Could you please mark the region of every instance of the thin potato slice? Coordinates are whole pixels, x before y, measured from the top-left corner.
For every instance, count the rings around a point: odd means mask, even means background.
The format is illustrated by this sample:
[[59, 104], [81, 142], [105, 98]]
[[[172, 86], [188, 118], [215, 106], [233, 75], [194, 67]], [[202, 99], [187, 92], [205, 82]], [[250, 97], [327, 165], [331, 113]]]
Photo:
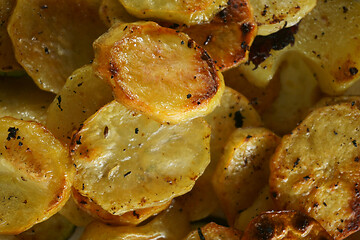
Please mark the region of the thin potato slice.
[[96, 76], [93, 72], [91, 65], [87, 65], [73, 72], [67, 80], [64, 86], [57, 96], [53, 100], [47, 111], [47, 120], [46, 125], [56, 137], [66, 144], [70, 144], [71, 139], [75, 130], [78, 130], [81, 124], [89, 117], [96, 112], [96, 111], [107, 103], [113, 100], [111, 88], [102, 80]]
[[225, 148], [224, 155], [218, 163], [213, 178], [213, 186], [219, 200], [220, 204], [226, 215], [229, 225], [233, 226], [237, 214], [242, 211], [251, 206], [261, 189], [267, 184], [269, 176], [269, 160], [280, 141], [280, 138], [270, 131], [263, 128], [249, 128], [245, 129], [238, 129], [231, 135]]
[[129, 14], [123, 6], [119, 1], [120, 0], [102, 0], [102, 2], [99, 10], [99, 14], [102, 21], [103, 21], [106, 26], [110, 27], [116, 23], [129, 23], [139, 21], [138, 18], [135, 17]]
[[290, 1], [272, 0], [250, 0], [250, 3], [254, 10], [254, 14], [258, 25], [258, 35], [268, 35], [272, 33], [276, 32], [281, 29], [285, 26], [292, 26], [296, 24], [310, 12], [317, 4], [317, 0], [299, 0], [295, 1], [291, 0]]
[[191, 232], [184, 240], [205, 240], [203, 239], [212, 240], [240, 240], [242, 234], [239, 230], [219, 225], [213, 222], [211, 222], [206, 225]]
[[119, 0], [127, 10], [131, 14], [139, 18], [152, 18], [159, 19], [171, 22], [175, 22], [180, 24], [193, 25], [197, 24], [211, 21], [216, 14], [227, 6], [227, 0], [185, 0], [181, 1], [173, 0]]
[[95, 218], [99, 219], [102, 222], [107, 223], [113, 225], [136, 225], [155, 215], [169, 207], [171, 203], [171, 200], [162, 205], [157, 206], [153, 207], [136, 210], [131, 211], [123, 214], [119, 216], [120, 215], [114, 215], [105, 210], [95, 203], [90, 199], [81, 195], [75, 190], [73, 190], [73, 195], [76, 202], [81, 209], [88, 213]]
[[280, 211], [276, 212], [266, 212], [257, 217], [251, 221], [246, 230], [241, 240], [268, 239], [289, 239], [298, 240], [302, 239], [311, 240], [329, 240], [333, 239], [325, 230], [321, 225], [312, 218], [301, 213], [294, 211]]
[[32, 79], [26, 76], [26, 77], [17, 78], [9, 77], [0, 77], [0, 117], [9, 116], [20, 119], [25, 120], [29, 120], [36, 121], [40, 123], [44, 124], [46, 120], [46, 110], [52, 101], [55, 95], [41, 90], [33, 83]]
[[51, 92], [58, 93], [64, 84], [68, 76], [76, 69], [89, 62], [93, 57], [93, 52], [91, 48], [91, 44], [99, 35], [106, 30], [98, 15], [99, 1], [93, 0], [35, 0], [31, 1], [25, 0], [18, 0], [15, 8], [8, 25], [8, 31], [14, 47], [16, 58], [26, 71], [40, 88]]
[[0, 229], [0, 234], [18, 234], [28, 229], [37, 223], [45, 220], [59, 211], [69, 197], [74, 171], [67, 151], [57, 139], [44, 127], [38, 123], [19, 120], [9, 117], [0, 118], [0, 135], [1, 143], [0, 162], [1, 166], [0, 183], [0, 216], [1, 220]]
[[123, 226], [117, 227], [109, 226], [99, 222], [94, 222], [87, 226], [80, 240], [118, 240], [123, 239], [140, 240], [159, 239], [176, 240], [183, 239], [190, 230], [190, 225], [186, 215], [182, 210], [180, 206], [174, 202], [168, 209], [161, 213], [149, 222], [144, 225], [138, 227], [132, 226]]
[[7, 24], [13, 8], [16, 2], [16, 0], [4, 0], [0, 1], [0, 72], [10, 72], [14, 71], [21, 70], [22, 68], [18, 63], [15, 58], [15, 56], [11, 41], [7, 31]]
[[314, 105], [312, 110], [314, 110], [314, 109], [326, 106], [330, 106], [343, 103], [349, 103], [354, 106], [360, 106], [360, 96], [341, 96], [337, 97], [325, 97], [323, 98]]
[[207, 53], [185, 34], [168, 28], [161, 27], [153, 22], [141, 22], [137, 23], [116, 25], [94, 42], [95, 54], [94, 66], [95, 72], [112, 86], [117, 100], [130, 108], [138, 110], [160, 122], [167, 122], [176, 123], [193, 118], [203, 116], [209, 113], [219, 104], [224, 88], [223, 76], [215, 67], [213, 62]]
[[360, 111], [357, 106], [350, 103], [344, 103], [317, 109], [311, 112], [308, 116], [291, 134], [284, 137], [281, 144], [278, 148], [271, 161], [270, 185], [273, 197], [281, 209], [295, 209], [306, 213], [317, 221], [336, 239], [342, 239], [359, 229], [359, 208], [360, 200], [358, 192], [360, 180], [359, 171], [360, 167], [359, 163], [360, 151], [358, 144], [360, 137], [359, 127], [360, 123]]
[[198, 177], [202, 174], [209, 162], [210, 158], [209, 152], [210, 128], [203, 119], [197, 119], [176, 125], [163, 125], [142, 115], [129, 110], [117, 101], [113, 101], [102, 108], [85, 122], [80, 131], [74, 136], [71, 147], [71, 152], [77, 171], [74, 182], [74, 188], [83, 196], [90, 198], [105, 210], [114, 215], [120, 215], [130, 211], [162, 205], [175, 197], [190, 191]]

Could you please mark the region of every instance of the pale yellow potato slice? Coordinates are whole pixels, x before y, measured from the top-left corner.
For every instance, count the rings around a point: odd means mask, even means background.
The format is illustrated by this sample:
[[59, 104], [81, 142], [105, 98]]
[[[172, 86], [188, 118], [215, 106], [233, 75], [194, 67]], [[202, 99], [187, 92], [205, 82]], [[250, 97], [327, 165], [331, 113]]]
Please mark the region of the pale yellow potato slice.
[[276, 32], [286, 26], [290, 27], [296, 24], [302, 19], [316, 6], [318, 0], [299, 0], [295, 1], [291, 0], [286, 1], [278, 0], [250, 0], [250, 3], [254, 10], [255, 19], [258, 25], [258, 35], [268, 35], [272, 33]]
[[92, 42], [101, 34], [105, 31], [105, 27], [97, 14], [100, 4], [100, 0], [35, 0], [31, 1], [25, 0], [18, 0], [8, 24], [8, 31], [14, 47], [16, 58], [26, 71], [40, 88], [51, 92], [58, 93], [61, 89], [69, 75], [76, 69], [87, 63], [93, 59], [93, 52], [91, 48]]
[[302, 240], [300, 239], [309, 240], [331, 240], [333, 239], [317, 221], [310, 217], [305, 215], [305, 214], [294, 211], [273, 211], [271, 212], [266, 212], [260, 215], [251, 221], [245, 231], [243, 236], [240, 240], [268, 239], [275, 239]]
[[359, 226], [358, 216], [360, 211], [358, 207], [360, 202], [358, 185], [360, 181], [359, 171], [360, 167], [359, 163], [360, 151], [358, 144], [360, 137], [359, 127], [360, 123], [360, 111], [357, 106], [350, 103], [344, 103], [317, 109], [310, 113], [306, 119], [289, 135], [285, 136], [273, 157], [270, 163], [270, 186], [272, 195], [280, 209], [294, 209], [304, 212], [316, 220], [336, 239], [342, 239], [356, 231]]
[[173, 203], [168, 209], [161, 213], [149, 222], [141, 226], [136, 227], [134, 226], [120, 226], [116, 227], [103, 224], [99, 222], [94, 222], [87, 226], [83, 234], [80, 239], [83, 240], [119, 240], [123, 239], [138, 240], [162, 239], [175, 240], [183, 239], [187, 235], [190, 230], [190, 224], [186, 215], [178, 204]]
[[0, 72], [12, 72], [17, 70], [21, 70], [22, 68], [18, 63], [15, 58], [15, 56], [10, 38], [7, 31], [7, 24], [13, 8], [16, 2], [16, 0], [2, 0], [0, 3]]
[[113, 100], [111, 88], [102, 80], [96, 76], [93, 72], [91, 65], [87, 65], [73, 72], [67, 80], [64, 86], [57, 96], [53, 100], [47, 111], [47, 119], [46, 126], [51, 130], [54, 135], [64, 143], [68, 145], [70, 142], [74, 131], [78, 130], [81, 124], [89, 117], [96, 112], [96, 111], [107, 103]]
[[138, 23], [116, 25], [94, 42], [95, 55], [94, 66], [95, 71], [100, 77], [109, 82], [113, 89], [115, 97], [118, 101], [131, 109], [135, 109], [152, 118], [163, 123], [167, 122], [176, 123], [208, 114], [219, 104], [224, 88], [223, 75], [216, 69], [212, 60], [206, 52], [185, 34], [168, 28], [161, 27], [153, 22], [136, 22]]
[[47, 219], [60, 210], [69, 197], [74, 173], [74, 169], [69, 156], [68, 152], [62, 145], [47, 129], [38, 123], [19, 120], [9, 117], [0, 118], [0, 137], [1, 141], [0, 160], [0, 177], [0, 202], [0, 216], [1, 220], [0, 227], [0, 234], [18, 234], [28, 229], [34, 225]]
[[113, 24], [118, 23], [129, 23], [138, 21], [138, 18], [135, 17], [129, 14], [123, 6], [119, 1], [120, 0], [102, 0], [101, 5], [99, 10], [99, 14], [101, 19], [104, 23], [106, 26], [111, 27]]
[[193, 25], [211, 21], [214, 16], [223, 9], [227, 6], [227, 0], [185, 0], [181, 1], [173, 0], [120, 0], [120, 1], [129, 13], [139, 18], [153, 18], [163, 20], [170, 22], [174, 22], [180, 24]]
[[210, 161], [209, 147], [210, 141], [210, 128], [203, 119], [197, 119], [176, 125], [164, 125], [128, 109], [115, 100], [103, 107], [95, 114], [86, 121], [78, 133], [74, 136], [71, 147], [71, 153], [77, 172], [74, 182], [74, 188], [83, 196], [90, 198], [105, 210], [114, 215], [120, 215], [130, 211], [162, 205], [175, 197], [190, 191], [196, 181], [201, 175]]
[[200, 228], [198, 228], [190, 233], [189, 234], [184, 240], [202, 240], [206, 239], [211, 240], [238, 240], [242, 237], [242, 232], [236, 229], [219, 225], [213, 222], [211, 222]]
[[0, 77], [0, 117], [9, 116], [20, 119], [25, 120], [29, 120], [36, 121], [40, 123], [44, 124], [46, 120], [46, 110], [52, 101], [55, 95], [41, 90], [35, 85], [31, 78], [26, 76], [18, 78], [10, 77]]
[[217, 199], [211, 196], [215, 195], [211, 182], [212, 177], [214, 173], [217, 164], [223, 154], [226, 143], [231, 134], [238, 128], [247, 127], [256, 127], [263, 126], [260, 117], [254, 108], [250, 105], [248, 100], [238, 92], [228, 87], [226, 87], [219, 106], [210, 114], [205, 117], [205, 120], [211, 125], [211, 139], [210, 143], [211, 161], [203, 175], [199, 178], [191, 192], [182, 197], [183, 206], [184, 210], [188, 212], [191, 221], [199, 220], [208, 216], [218, 207]]
[[360, 106], [360, 96], [340, 96], [338, 97], [325, 97], [323, 98], [315, 104], [311, 110], [313, 110], [321, 107], [334, 105], [344, 103], [349, 103], [354, 106]]
[[258, 195], [259, 191], [267, 184], [269, 176], [269, 161], [280, 141], [280, 138], [270, 131], [263, 128], [247, 128], [245, 129], [237, 129], [230, 137], [225, 147], [224, 154], [218, 163], [212, 179], [213, 186], [221, 207], [226, 215], [229, 225], [233, 226], [238, 213], [251, 206]]

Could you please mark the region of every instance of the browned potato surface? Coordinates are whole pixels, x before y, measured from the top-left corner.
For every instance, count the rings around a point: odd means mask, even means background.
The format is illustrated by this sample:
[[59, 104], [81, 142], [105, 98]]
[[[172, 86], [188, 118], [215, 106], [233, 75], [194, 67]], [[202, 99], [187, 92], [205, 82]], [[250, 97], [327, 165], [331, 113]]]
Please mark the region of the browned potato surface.
[[241, 236], [242, 236], [242, 232], [236, 229], [231, 228], [222, 226], [217, 224], [213, 222], [211, 222], [206, 225], [191, 232], [184, 240], [205, 240], [203, 239], [210, 240], [240, 240]]

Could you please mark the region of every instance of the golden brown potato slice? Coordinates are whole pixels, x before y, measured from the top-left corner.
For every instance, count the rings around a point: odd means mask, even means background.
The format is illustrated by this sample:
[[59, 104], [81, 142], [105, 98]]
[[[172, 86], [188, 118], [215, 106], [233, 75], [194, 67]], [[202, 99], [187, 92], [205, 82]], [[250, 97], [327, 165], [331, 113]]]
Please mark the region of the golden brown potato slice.
[[219, 200], [220, 204], [226, 215], [229, 225], [233, 226], [236, 217], [238, 213], [251, 206], [258, 195], [259, 191], [267, 184], [269, 176], [269, 160], [280, 142], [280, 138], [270, 131], [263, 128], [247, 128], [245, 129], [237, 129], [230, 137], [225, 148], [224, 154], [218, 163], [212, 179], [213, 186]]
[[171, 200], [162, 205], [157, 206], [153, 207], [136, 210], [131, 211], [123, 214], [119, 216], [120, 215], [114, 215], [105, 210], [100, 206], [95, 203], [90, 199], [81, 195], [75, 190], [73, 190], [73, 195], [74, 199], [79, 207], [86, 212], [95, 218], [96, 218], [102, 222], [107, 223], [113, 225], [136, 225], [155, 215], [169, 207], [171, 203]]
[[9, 117], [0, 118], [0, 137], [1, 141], [0, 154], [0, 167], [1, 171], [0, 184], [0, 216], [1, 220], [0, 229], [0, 234], [18, 234], [28, 229], [37, 223], [45, 220], [60, 210], [67, 200], [70, 194], [70, 189], [74, 173], [74, 169], [71, 162], [67, 151], [57, 139], [44, 127], [38, 123], [19, 120]]
[[299, 22], [303, 18], [316, 6], [317, 0], [307, 0], [287, 1], [275, 0], [277, 1], [269, 0], [250, 0], [250, 3], [254, 10], [254, 14], [258, 25], [258, 35], [268, 35], [272, 33], [276, 32], [286, 26], [292, 26]]
[[15, 57], [11, 41], [7, 31], [7, 24], [13, 8], [16, 2], [16, 0], [2, 0], [0, 3], [0, 72], [10, 72], [18, 70], [21, 70], [22, 68], [18, 63], [15, 58]]
[[210, 240], [240, 240], [242, 234], [239, 230], [219, 225], [213, 222], [211, 222], [200, 228], [196, 228], [198, 229], [193, 231], [183, 240], [205, 240], [203, 239]]
[[211, 125], [211, 142], [210, 140], [211, 161], [203, 175], [199, 178], [191, 192], [182, 197], [182, 201], [184, 205], [184, 210], [188, 212], [190, 217], [191, 221], [199, 220], [208, 216], [218, 207], [217, 199], [211, 196], [215, 195], [211, 182], [211, 179], [214, 173], [217, 164], [223, 154], [225, 145], [229, 137], [237, 128], [248, 127], [258, 127], [262, 125], [260, 117], [245, 97], [238, 92], [230, 88], [226, 87], [219, 106], [211, 113], [204, 118]]
[[103, 107], [95, 114], [86, 121], [78, 133], [74, 136], [71, 147], [71, 153], [77, 172], [74, 182], [74, 188], [83, 196], [90, 198], [105, 210], [114, 215], [120, 215], [130, 211], [162, 205], [175, 197], [190, 191], [198, 177], [203, 173], [210, 160], [209, 148], [210, 136], [210, 128], [203, 119], [197, 119], [176, 125], [163, 125], [143, 115], [131, 111], [116, 101], [113, 101]]
[[41, 90], [34, 84], [31, 78], [27, 77], [16, 78], [10, 77], [0, 77], [0, 117], [9, 116], [20, 119], [27, 120], [32, 120], [44, 124], [46, 120], [46, 110], [52, 101], [55, 95]]
[[85, 66], [76, 70], [67, 80], [63, 88], [53, 100], [47, 111], [47, 121], [46, 126], [51, 130], [54, 135], [64, 143], [68, 145], [70, 142], [74, 131], [79, 129], [80, 125], [89, 117], [97, 111], [101, 107], [113, 100], [111, 88], [102, 80], [95, 75], [90, 65]]
[[242, 240], [267, 239], [279, 239], [298, 240], [302, 239], [311, 240], [329, 240], [333, 239], [325, 230], [321, 225], [312, 218], [302, 213], [294, 211], [280, 211], [276, 212], [266, 212], [260, 215], [251, 221], [243, 235]]
[[65, 217], [69, 221], [76, 226], [84, 227], [88, 225], [90, 222], [94, 221], [94, 218], [90, 216], [90, 215], [81, 209], [80, 208], [75, 201], [72, 196], [71, 196], [64, 206], [58, 213]]
[[102, 1], [99, 12], [100, 17], [106, 26], [111, 27], [113, 24], [118, 23], [129, 23], [138, 21], [138, 18], [135, 17], [129, 14], [123, 6], [119, 1], [120, 0], [102, 0]]
[[176, 123], [196, 117], [203, 116], [209, 113], [219, 104], [224, 88], [223, 75], [216, 69], [212, 60], [206, 52], [185, 34], [168, 28], [161, 27], [153, 22], [141, 22], [137, 23], [116, 25], [94, 42], [95, 54], [94, 67], [97, 74], [110, 83], [113, 88], [116, 99], [128, 107], [138, 110], [160, 122], [167, 122]]
[[186, 0], [182, 1], [172, 0], [120, 0], [120, 1], [129, 13], [139, 18], [152, 18], [173, 22], [180, 24], [193, 25], [197, 24], [211, 21], [214, 16], [223, 9], [227, 6], [227, 0]]
[[177, 203], [171, 205], [168, 209], [161, 213], [149, 222], [143, 225], [138, 227], [132, 226], [121, 226], [119, 227], [109, 226], [99, 222], [94, 222], [87, 226], [80, 240], [105, 240], [103, 239], [112, 240], [126, 239], [137, 240], [164, 239], [171, 240], [176, 240], [183, 239], [190, 230], [190, 225], [186, 215]]
[[31, 1], [25, 0], [18, 0], [8, 24], [8, 31], [14, 47], [16, 58], [26, 71], [40, 88], [51, 92], [58, 93], [61, 89], [69, 75], [76, 69], [89, 62], [93, 57], [93, 52], [91, 48], [91, 44], [99, 35], [105, 31], [105, 27], [100, 19], [98, 15], [99, 1], [93, 0], [35, 0]]
[[314, 109], [326, 106], [329, 106], [344, 103], [349, 103], [354, 106], [360, 106], [360, 96], [341, 96], [337, 97], [325, 97], [323, 98], [315, 104], [311, 110], [315, 110]]
[[306, 213], [317, 221], [336, 239], [342, 239], [359, 229], [359, 211], [360, 198], [358, 193], [360, 180], [359, 171], [360, 167], [359, 163], [360, 151], [358, 144], [360, 137], [359, 127], [360, 123], [360, 111], [357, 106], [350, 103], [343, 103], [335, 105], [316, 109], [289, 135], [285, 136], [273, 157], [270, 166], [271, 170], [270, 181], [271, 192], [276, 202], [281, 209], [295, 209]]

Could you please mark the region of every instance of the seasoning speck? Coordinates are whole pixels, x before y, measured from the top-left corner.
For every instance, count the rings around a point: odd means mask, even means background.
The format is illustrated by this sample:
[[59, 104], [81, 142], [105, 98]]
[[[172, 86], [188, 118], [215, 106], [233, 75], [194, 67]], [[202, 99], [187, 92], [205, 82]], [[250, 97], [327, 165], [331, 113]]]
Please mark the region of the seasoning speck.
[[7, 139], [8, 141], [13, 138], [15, 139], [16, 137], [17, 132], [19, 129], [14, 127], [10, 127], [8, 130], [9, 134], [8, 132], [8, 135]]

